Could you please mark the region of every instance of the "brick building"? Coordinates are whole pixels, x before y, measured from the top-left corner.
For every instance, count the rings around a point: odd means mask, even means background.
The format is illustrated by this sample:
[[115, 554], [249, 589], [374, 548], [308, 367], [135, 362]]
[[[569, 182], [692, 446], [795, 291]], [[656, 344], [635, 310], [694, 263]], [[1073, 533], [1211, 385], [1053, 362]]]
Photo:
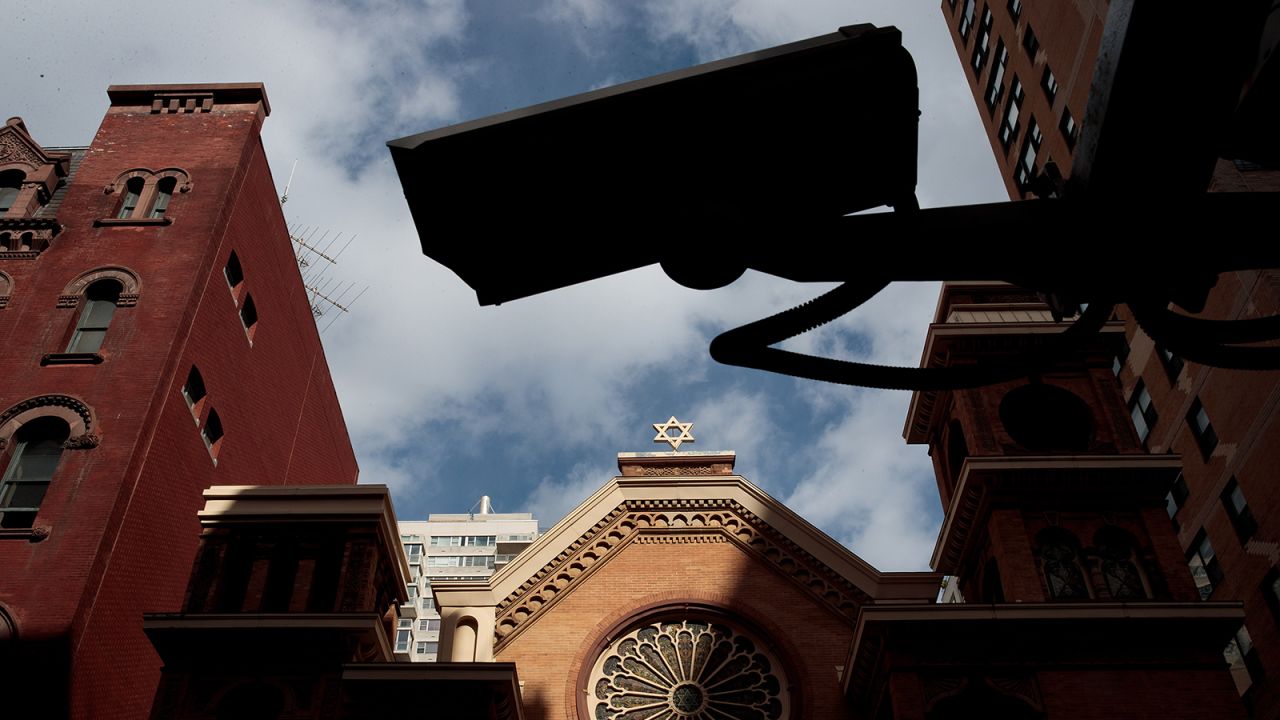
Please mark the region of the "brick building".
[[[1114, 369], [1144, 447], [1153, 454], [1174, 453], [1182, 459], [1182, 472], [1171, 485], [1166, 504], [1185, 557], [1196, 576], [1202, 599], [1244, 601], [1247, 620], [1227, 649], [1242, 696], [1257, 718], [1280, 715], [1280, 692], [1267, 668], [1280, 668], [1280, 498], [1271, 477], [1280, 460], [1280, 425], [1274, 422], [1280, 402], [1280, 373], [1242, 371], [1208, 367], [1181, 359], [1153, 342], [1122, 307], [1118, 313], [1126, 320], [1125, 343], [1118, 348]], [[943, 0], [941, 7], [1011, 199], [1030, 197], [1028, 183], [1052, 160], [1064, 176], [1069, 176], [1109, 7], [1107, 0], [1069, 3], [1025, 3], [1015, 0]], [[1222, 274], [1201, 317], [1236, 320], [1273, 315], [1280, 307], [1280, 281], [1274, 271], [1249, 271]], [[1280, 172], [1247, 159], [1218, 159], [1207, 190], [1214, 192], [1280, 192]]]
[[160, 660], [142, 631], [142, 612], [180, 607], [197, 545], [202, 490], [214, 484], [352, 484], [357, 468], [258, 133], [270, 110], [262, 84], [114, 86], [108, 89], [109, 108], [91, 145], [73, 148], [43, 148], [18, 117], [0, 127], [0, 457], [0, 663], [3, 667], [6, 714], [85, 718], [145, 717], [159, 677]]

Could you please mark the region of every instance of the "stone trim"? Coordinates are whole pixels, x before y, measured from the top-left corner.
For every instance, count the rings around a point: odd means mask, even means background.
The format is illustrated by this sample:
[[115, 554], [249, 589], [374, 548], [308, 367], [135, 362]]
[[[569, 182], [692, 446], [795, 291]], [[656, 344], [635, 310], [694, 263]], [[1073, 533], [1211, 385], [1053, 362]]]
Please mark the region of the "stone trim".
[[88, 286], [102, 279], [113, 279], [121, 283], [122, 289], [116, 303], [118, 307], [131, 307], [137, 304], [140, 294], [141, 283], [137, 273], [125, 266], [107, 266], [88, 271], [78, 276], [65, 287], [57, 302], [57, 308], [73, 308], [78, 306]]
[[6, 273], [0, 270], [0, 309], [5, 308], [11, 299], [14, 285], [12, 278]]
[[621, 504], [505, 598], [498, 603], [494, 636], [495, 652], [499, 651], [538, 615], [572, 589], [600, 563], [632, 541], [650, 543], [733, 542], [798, 585], [820, 605], [844, 620], [853, 620], [862, 606], [873, 601], [870, 596], [839, 575], [735, 501], [710, 499], [631, 500]]
[[[67, 395], [49, 394], [30, 398], [13, 405], [0, 414], [0, 443], [6, 442], [20, 426], [37, 417], [49, 415], [59, 417], [67, 421], [70, 428], [70, 438], [79, 441], [73, 448], [94, 447], [98, 444], [97, 434], [91, 434], [95, 426], [95, 417], [91, 408], [78, 399]], [[92, 445], [78, 439], [90, 434], [94, 439]]]

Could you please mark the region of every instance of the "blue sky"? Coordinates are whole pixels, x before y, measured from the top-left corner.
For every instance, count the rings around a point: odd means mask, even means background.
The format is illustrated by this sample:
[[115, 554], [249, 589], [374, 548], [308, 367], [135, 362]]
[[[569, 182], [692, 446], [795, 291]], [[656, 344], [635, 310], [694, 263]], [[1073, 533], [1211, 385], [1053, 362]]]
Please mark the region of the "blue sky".
[[[938, 3], [734, 0], [541, 0], [469, 3], [458, 0], [331, 2], [135, 2], [127, 14], [108, 4], [49, 3], [16, 8], [14, 25], [56, 40], [57, 52], [21, 54], [0, 79], [5, 115], [21, 115], [38, 141], [48, 145], [87, 145], [106, 106], [105, 88], [112, 83], [265, 81], [273, 110], [262, 137], [280, 188], [297, 160], [286, 216], [292, 225], [357, 236], [332, 275], [370, 290], [323, 336], [364, 482], [389, 483], [401, 518], [468, 510], [481, 494], [491, 494], [499, 511], [532, 511], [547, 526], [616, 473], [616, 452], [654, 450], [652, 424], [673, 415], [694, 422], [695, 450], [736, 450], [738, 470], [882, 570], [925, 567], [941, 516], [927, 454], [900, 439], [909, 395], [829, 386], [716, 365], [707, 355], [707, 343], [719, 332], [799, 303], [826, 290], [750, 273], [729, 287], [709, 292], [687, 291], [652, 267], [493, 308], [480, 308], [462, 281], [420, 254], [417, 236], [384, 144], [389, 139], [718, 58], [810, 37], [860, 22], [898, 26], [917, 63], [922, 89], [918, 196], [925, 207], [1001, 200], [1005, 197]], [[863, 310], [788, 344], [798, 350], [915, 365], [936, 297], [936, 286], [895, 284]]]

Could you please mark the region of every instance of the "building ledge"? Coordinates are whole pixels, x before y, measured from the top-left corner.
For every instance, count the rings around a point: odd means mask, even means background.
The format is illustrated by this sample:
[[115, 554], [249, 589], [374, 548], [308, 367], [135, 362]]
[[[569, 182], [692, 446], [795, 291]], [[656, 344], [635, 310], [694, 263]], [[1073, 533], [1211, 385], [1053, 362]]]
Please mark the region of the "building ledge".
[[104, 361], [104, 357], [97, 353], [49, 353], [42, 356], [40, 366], [61, 365], [95, 365], [100, 364]]
[[173, 221], [171, 217], [163, 217], [161, 218], [101, 218], [94, 221], [94, 227], [150, 226], [166, 226], [172, 224]]

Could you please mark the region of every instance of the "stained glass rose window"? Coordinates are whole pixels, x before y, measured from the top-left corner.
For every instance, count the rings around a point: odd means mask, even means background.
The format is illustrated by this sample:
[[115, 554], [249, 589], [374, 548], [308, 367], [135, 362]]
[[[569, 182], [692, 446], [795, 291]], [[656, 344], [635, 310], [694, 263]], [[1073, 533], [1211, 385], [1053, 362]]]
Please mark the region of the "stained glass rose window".
[[589, 687], [591, 716], [597, 720], [782, 720], [788, 717], [789, 705], [784, 673], [775, 659], [756, 641], [741, 632], [722, 625], [699, 621], [652, 623], [625, 634], [605, 649], [594, 665]]

